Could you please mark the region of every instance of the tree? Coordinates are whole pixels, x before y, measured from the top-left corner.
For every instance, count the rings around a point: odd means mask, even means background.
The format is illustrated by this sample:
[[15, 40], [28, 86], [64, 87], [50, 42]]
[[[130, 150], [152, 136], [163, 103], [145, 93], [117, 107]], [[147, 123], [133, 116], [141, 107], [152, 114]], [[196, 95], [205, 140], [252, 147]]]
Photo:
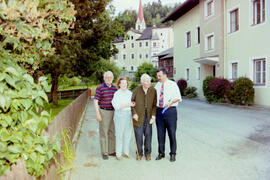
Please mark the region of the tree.
[[104, 72], [109, 71], [111, 71], [114, 75], [114, 80], [117, 80], [121, 72], [121, 70], [114, 64], [104, 59], [103, 59], [99, 61], [92, 67], [96, 70], [95, 71], [91, 76], [91, 78], [94, 82], [98, 83], [102, 83], [104, 81], [103, 76]]
[[75, 12], [71, 3], [65, 0], [29, 0], [19, 1], [10, 0], [6, 1], [0, 1], [0, 82], [0, 147], [1, 151], [0, 162], [0, 176], [4, 174], [6, 170], [10, 169], [11, 165], [17, 162], [18, 159], [25, 159], [28, 172], [38, 177], [44, 173], [44, 167], [48, 166], [49, 162], [60, 148], [60, 143], [52, 143], [47, 136], [41, 134], [48, 124], [49, 114], [45, 111], [40, 112], [40, 107], [43, 107], [43, 102], [48, 100], [44, 90], [48, 87], [45, 77], [39, 77], [35, 82], [32, 76], [39, 66], [41, 58], [53, 53], [54, 51], [51, 45], [54, 40], [55, 34], [68, 33], [74, 18]]
[[75, 6], [75, 10], [77, 11], [75, 24], [69, 35], [63, 35], [57, 36], [57, 38], [53, 45], [56, 50], [54, 55], [44, 59], [41, 66], [43, 73], [52, 75], [52, 83], [51, 94], [53, 105], [58, 103], [57, 95], [58, 83], [58, 78], [64, 75], [73, 76], [90, 77], [96, 70], [94, 64], [103, 59], [108, 60], [110, 57], [118, 52], [115, 46], [111, 42], [116, 38], [124, 35], [124, 28], [117, 20], [112, 18], [112, 9], [105, 10], [106, 7], [110, 0], [85, 0], [81, 1], [77, 0], [71, 0]]
[[138, 66], [137, 71], [135, 74], [136, 80], [139, 81], [142, 74], [146, 73], [150, 76], [151, 76], [153, 81], [156, 81], [156, 71], [157, 69], [152, 65], [154, 64], [148, 63], [144, 62], [146, 63], [141, 64], [143, 65]]

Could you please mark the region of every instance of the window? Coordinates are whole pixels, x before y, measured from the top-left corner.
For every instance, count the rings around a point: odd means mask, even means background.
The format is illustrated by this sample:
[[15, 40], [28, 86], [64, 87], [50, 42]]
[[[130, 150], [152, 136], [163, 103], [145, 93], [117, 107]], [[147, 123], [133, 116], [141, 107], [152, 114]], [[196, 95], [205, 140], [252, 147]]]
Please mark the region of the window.
[[131, 36], [131, 40], [133, 40], [133, 36]]
[[145, 44], [146, 48], [148, 46], [148, 42], [146, 42]]
[[138, 25], [138, 30], [140, 30], [140, 25]]
[[161, 33], [160, 35], [162, 36], [164, 34]]
[[148, 58], [148, 54], [146, 54], [146, 60]]
[[254, 59], [254, 84], [257, 85], [265, 85], [266, 79], [266, 62], [265, 58], [261, 58], [263, 59]]
[[139, 58], [142, 59], [142, 54], [141, 55], [140, 53]]
[[156, 42], [154, 42], [153, 45], [153, 47], [156, 47]]
[[188, 82], [189, 78], [189, 68], [187, 68], [186, 71], [186, 79]]
[[238, 63], [232, 63], [232, 79], [234, 80], [238, 78]]
[[142, 42], [139, 42], [139, 47], [142, 47]]
[[197, 27], [197, 44], [200, 44], [200, 27]]
[[125, 67], [122, 67], [123, 70], [125, 70]]
[[124, 61], [126, 59], [126, 55], [124, 53], [123, 57]]
[[205, 16], [208, 17], [213, 15], [214, 13], [214, 0], [206, 0], [205, 3]]
[[265, 21], [265, 0], [252, 0], [252, 7], [253, 21], [253, 25], [259, 24]]
[[125, 43], [124, 45], [123, 43], [123, 49], [127, 48], [126, 47]]
[[131, 59], [134, 59], [134, 54], [131, 54]]
[[191, 46], [191, 32], [190, 31], [186, 33], [186, 38], [187, 42], [186, 40], [186, 46], [187, 48]]
[[238, 11], [239, 12], [238, 8], [236, 9], [235, 9], [231, 11], [230, 12], [230, 33], [234, 32], [239, 30], [239, 15]]
[[197, 80], [200, 80], [200, 67], [197, 67]]
[[214, 50], [214, 34], [208, 34], [210, 35], [206, 35], [206, 37], [205, 44], [206, 42], [205, 46], [205, 50], [209, 51], [210, 50]]
[[131, 47], [134, 48], [134, 43], [131, 43]]
[[131, 65], [131, 71], [135, 70], [134, 69], [133, 65], [132, 67]]

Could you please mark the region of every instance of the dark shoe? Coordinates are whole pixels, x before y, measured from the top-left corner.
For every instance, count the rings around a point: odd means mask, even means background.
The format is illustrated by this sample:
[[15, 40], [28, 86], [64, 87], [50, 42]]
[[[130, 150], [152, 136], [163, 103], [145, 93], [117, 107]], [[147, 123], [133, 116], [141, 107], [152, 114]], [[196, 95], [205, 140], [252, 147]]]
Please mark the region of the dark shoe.
[[156, 158], [155, 160], [159, 160], [165, 157], [165, 155], [159, 154]]
[[146, 155], [146, 161], [150, 161], [151, 160], [151, 156], [150, 155]]
[[116, 156], [116, 155], [115, 151], [114, 153], [109, 154], [109, 156]]
[[103, 153], [102, 157], [104, 160], [108, 160], [108, 155], [104, 154]]
[[176, 161], [176, 157], [175, 156], [177, 155], [170, 155], [170, 162], [172, 162]]

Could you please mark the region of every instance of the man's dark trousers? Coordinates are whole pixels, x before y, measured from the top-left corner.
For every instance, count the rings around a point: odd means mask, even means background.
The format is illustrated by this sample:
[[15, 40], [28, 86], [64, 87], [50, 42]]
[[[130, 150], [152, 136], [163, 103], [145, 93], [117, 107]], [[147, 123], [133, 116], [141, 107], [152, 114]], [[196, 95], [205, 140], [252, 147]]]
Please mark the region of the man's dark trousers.
[[175, 106], [171, 107], [163, 114], [162, 113], [163, 108], [157, 108], [156, 121], [157, 131], [159, 147], [158, 151], [160, 155], [165, 155], [165, 147], [166, 129], [168, 132], [168, 134], [170, 142], [170, 151], [171, 149], [170, 155], [176, 155], [177, 144], [176, 139], [177, 119], [177, 111]]
[[[143, 148], [142, 150], [143, 143], [144, 141], [144, 152], [145, 156], [151, 154], [151, 150], [152, 132], [152, 126], [150, 126], [148, 121], [147, 118], [147, 114], [145, 114], [145, 119], [143, 125], [141, 127], [135, 126], [134, 127], [135, 134], [137, 146], [138, 151], [138, 155], [143, 156]], [[143, 136], [145, 137], [143, 141]]]

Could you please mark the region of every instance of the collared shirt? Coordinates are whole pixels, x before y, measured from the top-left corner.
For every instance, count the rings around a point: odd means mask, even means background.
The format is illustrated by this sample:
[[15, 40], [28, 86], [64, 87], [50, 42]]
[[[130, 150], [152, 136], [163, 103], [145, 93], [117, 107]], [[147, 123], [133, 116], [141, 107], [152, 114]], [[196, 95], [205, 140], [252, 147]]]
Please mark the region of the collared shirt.
[[94, 99], [98, 100], [98, 106], [99, 104], [100, 108], [105, 109], [111, 109], [112, 111], [113, 107], [111, 101], [112, 101], [114, 94], [117, 90], [117, 88], [113, 85], [110, 86], [112, 87], [109, 87], [105, 84], [107, 83], [104, 83], [100, 85], [96, 88], [96, 93]]
[[[132, 92], [130, 90], [126, 89], [128, 90], [125, 90], [120, 89], [116, 91], [112, 100], [112, 104], [115, 110], [120, 110], [120, 107], [129, 103], [131, 103]], [[122, 110], [131, 110], [131, 107], [125, 107], [127, 108], [121, 109]]]
[[[167, 79], [164, 83], [164, 90], [163, 94], [164, 98], [164, 106], [176, 99], [177, 99], [181, 100], [179, 102], [183, 101], [182, 100], [179, 88], [175, 82], [171, 80]], [[162, 84], [163, 83], [159, 82], [155, 85], [155, 88], [157, 92], [157, 107], [159, 107], [159, 101], [161, 90]], [[171, 105], [173, 106], [177, 106], [178, 104], [179, 103], [175, 103]], [[163, 108], [162, 106], [161, 108]]]

